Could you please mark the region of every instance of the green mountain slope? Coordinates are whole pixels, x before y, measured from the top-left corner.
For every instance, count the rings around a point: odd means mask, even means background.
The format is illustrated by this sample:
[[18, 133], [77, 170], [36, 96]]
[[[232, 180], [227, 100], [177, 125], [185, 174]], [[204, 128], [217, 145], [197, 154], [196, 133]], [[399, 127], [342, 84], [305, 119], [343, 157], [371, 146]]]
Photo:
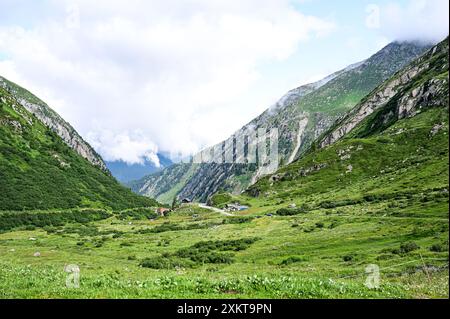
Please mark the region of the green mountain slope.
[[[290, 163], [306, 151], [313, 141], [331, 126], [334, 121], [351, 109], [367, 94], [397, 71], [422, 54], [429, 46], [422, 45], [417, 43], [395, 43], [390, 44], [365, 61], [352, 65], [347, 68], [329, 76], [321, 81], [300, 87], [289, 92], [277, 103], [261, 115], [246, 125], [228, 140], [219, 145], [233, 145], [234, 139], [245, 134], [247, 128], [263, 128], [268, 129], [277, 128], [279, 133], [279, 146], [280, 162], [282, 166]], [[189, 164], [182, 164], [190, 167], [183, 169], [186, 175], [189, 171], [190, 176], [180, 175], [180, 167], [168, 167], [166, 172], [148, 176], [132, 184], [132, 189], [140, 194], [170, 201], [169, 197], [177, 193], [180, 198], [190, 198], [202, 201], [206, 201], [208, 197], [220, 190], [225, 190], [238, 194], [265, 174], [264, 168], [255, 165], [229, 164], [204, 164], [193, 167]], [[209, 152], [213, 147], [204, 151]]]
[[[389, 215], [410, 216], [415, 215], [448, 217], [448, 86], [448, 40], [445, 40], [408, 66], [399, 72], [369, 95], [353, 110], [337, 123], [315, 143], [305, 157], [280, 170], [276, 174], [263, 178], [248, 189], [247, 193], [253, 196], [262, 196], [268, 200], [288, 200], [300, 199], [304, 203], [311, 204], [326, 208], [342, 207], [357, 204], [398, 200], [410, 210], [396, 214], [396, 203], [386, 209], [384, 213]], [[415, 204], [408, 206], [408, 201]]]
[[84, 207], [96, 207], [118, 209], [134, 207], [151, 206], [155, 204], [154, 200], [136, 195], [122, 186], [105, 171], [89, 162], [64, 142], [55, 131], [46, 126], [39, 118], [30, 112], [18, 101], [17, 97], [0, 86], [0, 210], [21, 210]]
[[27, 90], [8, 80], [0, 76], [0, 88], [2, 88], [13, 96], [20, 105], [33, 114], [45, 125], [53, 131], [71, 148], [94, 165], [107, 172], [108, 170], [103, 160], [100, 156], [77, 132], [74, 128], [44, 102]]

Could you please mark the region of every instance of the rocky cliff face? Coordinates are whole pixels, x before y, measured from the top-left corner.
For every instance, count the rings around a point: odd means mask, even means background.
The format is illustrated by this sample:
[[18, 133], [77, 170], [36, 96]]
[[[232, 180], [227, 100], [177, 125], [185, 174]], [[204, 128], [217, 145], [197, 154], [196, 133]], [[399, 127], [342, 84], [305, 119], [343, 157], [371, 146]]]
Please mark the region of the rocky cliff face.
[[[341, 120], [337, 122], [325, 136], [320, 140], [319, 144], [322, 148], [334, 143], [348, 134], [357, 126], [372, 115], [380, 110], [381, 114], [378, 114], [379, 122], [373, 122], [367, 130], [372, 131], [395, 120], [413, 116], [425, 109], [436, 104], [443, 105], [448, 105], [448, 38], [431, 49], [425, 54], [397, 73], [388, 81], [384, 83], [379, 87]], [[444, 75], [447, 70], [447, 76]]]
[[[230, 147], [236, 139], [248, 130], [255, 130], [263, 128], [269, 131], [274, 128], [278, 129], [278, 141], [279, 165], [284, 166], [299, 158], [309, 147], [313, 142], [332, 126], [334, 122], [358, 104], [360, 100], [393, 74], [426, 51], [430, 46], [413, 43], [392, 43], [365, 61], [352, 65], [317, 82], [299, 87], [290, 91], [274, 105], [234, 134], [227, 140], [204, 151], [208, 152], [213, 149]], [[163, 181], [150, 175], [134, 183], [132, 189], [140, 194], [157, 198], [161, 200], [177, 194], [180, 198], [185, 197], [202, 201], [206, 201], [209, 196], [222, 189], [236, 193], [242, 192], [250, 185], [266, 174], [264, 168], [254, 165], [230, 163], [225, 164], [213, 163], [196, 165], [186, 164], [185, 172], [191, 174], [179, 176], [179, 169], [167, 168], [165, 174], [166, 178], [176, 174], [179, 178], [169, 178], [173, 183], [167, 183], [167, 178]], [[169, 191], [163, 191], [171, 184]], [[164, 187], [159, 187], [160, 183], [164, 183]]]
[[13, 95], [18, 102], [27, 110], [33, 114], [43, 123], [61, 137], [66, 144], [91, 163], [96, 166], [107, 172], [109, 171], [102, 159], [89, 144], [85, 141], [81, 137], [72, 126], [63, 119], [45, 103], [29, 92], [0, 76], [0, 86]]

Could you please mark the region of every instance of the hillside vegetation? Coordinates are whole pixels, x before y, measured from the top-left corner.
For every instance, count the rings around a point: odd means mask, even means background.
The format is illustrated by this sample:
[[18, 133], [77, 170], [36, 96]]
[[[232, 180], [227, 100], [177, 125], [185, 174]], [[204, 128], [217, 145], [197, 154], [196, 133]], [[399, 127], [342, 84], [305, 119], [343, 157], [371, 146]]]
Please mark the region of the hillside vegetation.
[[129, 190], [123, 187], [105, 171], [95, 166], [78, 154], [71, 148], [51, 129], [46, 126], [35, 116], [23, 107], [12, 94], [0, 87], [0, 210], [24, 210], [84, 207], [114, 209], [121, 209], [133, 207], [152, 206], [157, 204], [154, 200], [136, 195]]
[[[339, 298], [449, 298], [449, 229], [448, 168], [449, 160], [448, 41], [447, 39], [376, 88], [343, 117], [322, 134], [304, 156], [271, 175], [262, 178], [241, 195], [233, 195], [220, 192], [211, 197], [210, 208], [195, 204], [184, 204], [164, 217], [156, 217], [145, 211], [126, 211], [103, 214], [98, 212], [88, 219], [79, 211], [67, 213], [61, 219], [48, 214], [36, 224], [33, 216], [25, 215], [15, 219], [11, 213], [5, 213], [4, 233], [0, 233], [0, 297], [9, 298]], [[80, 267], [80, 288], [66, 288], [65, 264]], [[230, 213], [219, 209], [229, 202], [240, 202], [249, 206], [248, 210]], [[366, 285], [375, 274], [379, 280], [379, 285]]]
[[[348, 67], [331, 75], [320, 81], [300, 87], [290, 91], [275, 104], [230, 137], [226, 145], [233, 145], [233, 139], [239, 136], [245, 135], [247, 128], [263, 128], [267, 130], [277, 127], [279, 134], [278, 144], [280, 160], [280, 166], [285, 166], [307, 151], [312, 142], [323, 133], [341, 116], [356, 106], [359, 101], [396, 72], [426, 51], [430, 47], [417, 43], [403, 43], [393, 42], [366, 60]], [[131, 184], [133, 190], [139, 194], [152, 197], [170, 203], [174, 197], [195, 199], [201, 201], [206, 202], [211, 195], [221, 190], [239, 194], [261, 177], [265, 173], [255, 165], [229, 163], [221, 164], [182, 164], [170, 167], [161, 172], [151, 175]], [[204, 150], [205, 154], [213, 148]]]

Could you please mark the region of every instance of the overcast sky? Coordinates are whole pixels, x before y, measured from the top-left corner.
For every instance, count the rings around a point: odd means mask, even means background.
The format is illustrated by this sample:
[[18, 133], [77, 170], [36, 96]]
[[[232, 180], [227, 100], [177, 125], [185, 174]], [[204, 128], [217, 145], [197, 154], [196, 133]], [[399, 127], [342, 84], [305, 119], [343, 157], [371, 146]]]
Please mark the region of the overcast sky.
[[45, 101], [76, 128], [106, 160], [124, 160], [130, 163], [141, 162], [144, 157], [155, 159], [155, 152], [188, 154], [223, 140], [274, 103], [290, 89], [319, 79], [350, 64], [366, 58], [393, 40], [423, 40], [436, 42], [448, 35], [448, 0], [399, 0], [395, 1], [275, 0], [102, 0], [96, 1], [40, 0], [0, 0], [0, 74], [30, 90]]

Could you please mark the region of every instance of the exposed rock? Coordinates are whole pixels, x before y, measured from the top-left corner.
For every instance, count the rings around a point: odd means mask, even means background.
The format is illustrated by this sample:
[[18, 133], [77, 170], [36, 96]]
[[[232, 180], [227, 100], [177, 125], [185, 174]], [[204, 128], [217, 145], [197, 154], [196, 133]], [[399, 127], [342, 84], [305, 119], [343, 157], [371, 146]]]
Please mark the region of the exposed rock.
[[[272, 129], [278, 129], [278, 152], [280, 165], [284, 166], [298, 159], [306, 152], [313, 142], [325, 132], [349, 110], [356, 106], [358, 101], [395, 73], [430, 47], [409, 43], [391, 43], [370, 58], [338, 72], [316, 83], [305, 85], [290, 91], [265, 112], [243, 127], [225, 141], [194, 156], [194, 158], [201, 158], [217, 148], [225, 154], [235, 151], [235, 141], [246, 134], [250, 130], [264, 129], [268, 132]], [[133, 184], [132, 189], [136, 192], [163, 200], [176, 193], [179, 198], [187, 197], [204, 202], [213, 194], [220, 189], [239, 194], [263, 176], [273, 174], [267, 166], [242, 164], [237, 164], [242, 158], [236, 155], [236, 163], [231, 163], [218, 161], [210, 164], [181, 164], [185, 167], [174, 166], [145, 178]], [[344, 126], [330, 137], [330, 143], [341, 137], [369, 114], [373, 112], [372, 104], [386, 102], [396, 94], [396, 86], [420, 70], [413, 70], [410, 75], [404, 75], [375, 96], [369, 105], [363, 108], [353, 124]], [[301, 174], [307, 175], [315, 168], [306, 168]], [[272, 182], [278, 177], [272, 176]], [[218, 157], [223, 157], [220, 151]]]
[[[8, 81], [1, 77], [0, 78], [0, 86], [9, 92], [15, 97], [16, 101], [28, 111], [33, 114], [45, 125], [51, 129], [62, 138], [65, 143], [83, 157], [96, 166], [107, 172], [108, 171], [106, 166], [102, 159], [88, 143], [82, 139], [82, 138], [70, 124], [65, 121], [54, 111], [43, 102], [28, 92], [25, 94], [22, 93], [23, 89]], [[28, 122], [32, 120], [25, 116]]]
[[431, 136], [433, 136], [437, 134], [441, 129], [445, 127], [446, 126], [442, 123], [443, 124], [435, 124], [430, 132]]
[[[432, 78], [428, 80], [420, 82], [416, 87], [410, 89], [410, 85], [413, 79], [419, 78], [424, 72], [430, 72], [431, 65], [428, 61], [436, 54], [448, 54], [448, 44], [444, 41], [410, 65], [381, 86], [352, 111], [335, 125], [325, 136], [320, 142], [320, 147], [325, 147], [336, 142], [351, 131], [371, 114], [387, 105], [388, 102], [395, 106], [390, 108], [390, 111], [382, 115], [383, 123], [390, 121], [414, 116], [419, 113], [423, 109], [434, 106], [443, 106], [448, 105], [448, 77], [445, 79], [440, 79]], [[443, 67], [448, 69], [448, 59], [447, 65]]]

